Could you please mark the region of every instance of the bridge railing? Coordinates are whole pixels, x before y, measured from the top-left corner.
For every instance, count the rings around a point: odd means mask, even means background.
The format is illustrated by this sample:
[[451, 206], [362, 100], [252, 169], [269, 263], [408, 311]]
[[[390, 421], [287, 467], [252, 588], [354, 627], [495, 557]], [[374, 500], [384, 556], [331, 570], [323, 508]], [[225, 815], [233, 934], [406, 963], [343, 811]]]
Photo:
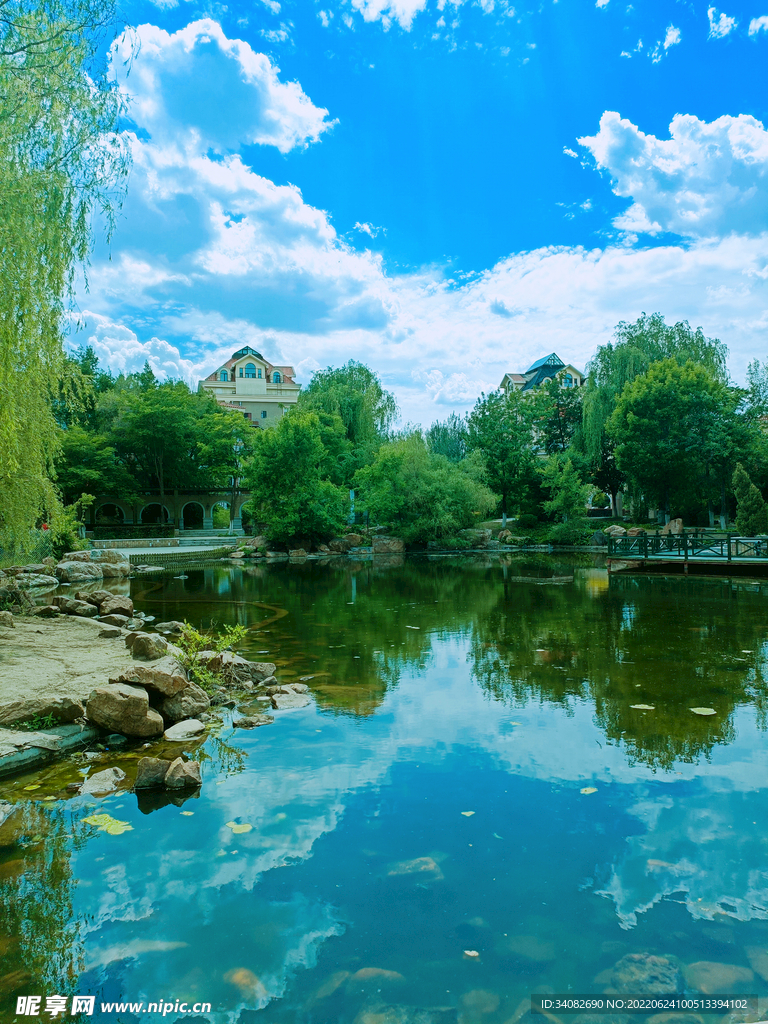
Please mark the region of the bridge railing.
[[129, 553], [129, 559], [131, 566], [142, 565], [150, 565], [160, 567], [168, 565], [179, 565], [211, 561], [215, 561], [229, 554], [235, 545], [234, 543], [229, 545], [210, 549], [176, 548], [171, 551], [162, 551], [156, 550], [149, 553]]
[[709, 535], [705, 533], [683, 533], [675, 535], [667, 535], [643, 533], [636, 536], [609, 537], [608, 556], [633, 559], [660, 558], [679, 558], [685, 560], [696, 558], [730, 561], [734, 558], [749, 558], [768, 559], [768, 537], [744, 537], [732, 534]]

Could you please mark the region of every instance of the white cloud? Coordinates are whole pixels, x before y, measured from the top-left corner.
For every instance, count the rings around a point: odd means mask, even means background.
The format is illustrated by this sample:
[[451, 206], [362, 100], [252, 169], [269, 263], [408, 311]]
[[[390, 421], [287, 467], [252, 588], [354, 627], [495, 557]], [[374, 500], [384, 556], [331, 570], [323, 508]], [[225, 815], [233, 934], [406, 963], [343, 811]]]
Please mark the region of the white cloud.
[[609, 0], [596, 0], [596, 7], [601, 8], [603, 8], [607, 6], [609, 2]]
[[737, 21], [735, 17], [731, 17], [722, 12], [719, 15], [715, 7], [710, 7], [707, 12], [709, 23], [709, 38], [722, 38], [726, 36], [737, 27]]
[[410, 31], [414, 17], [426, 7], [426, 0], [352, 0], [352, 7], [359, 11], [366, 22], [381, 21], [385, 30], [389, 29], [394, 19], [404, 30]]
[[768, 15], [764, 15], [753, 19], [750, 22], [748, 31], [750, 36], [754, 36], [763, 30], [768, 31]]
[[192, 23], [174, 33], [146, 24], [128, 32], [113, 44], [111, 66], [114, 77], [130, 99], [131, 116], [156, 144], [165, 143], [204, 152], [209, 149], [219, 153], [235, 150], [245, 143], [272, 145], [284, 153], [317, 140], [333, 124], [327, 120], [328, 111], [313, 104], [296, 82], [280, 82], [279, 72], [266, 55], [255, 52], [247, 42], [228, 39], [216, 21], [205, 19]]
[[269, 42], [276, 43], [281, 43], [287, 41], [290, 37], [290, 31], [291, 25], [281, 24], [280, 29], [266, 30], [261, 30], [260, 35]]
[[609, 172], [615, 180], [614, 189], [617, 195], [633, 198], [634, 204], [616, 225], [628, 231], [669, 231], [692, 237], [724, 236], [732, 232], [754, 234], [768, 230], [768, 192], [765, 187], [768, 170], [768, 134], [761, 123], [749, 115], [723, 116], [708, 124], [692, 115], [676, 115], [670, 125], [670, 140], [663, 140], [645, 134], [617, 113], [607, 111], [602, 115], [598, 135], [578, 140], [591, 151], [599, 167]]
[[[679, 44], [681, 37], [680, 29], [670, 24], [667, 28], [664, 40], [656, 43], [654, 50], [650, 53], [650, 57], [653, 63], [658, 63], [672, 46]], [[639, 41], [637, 49], [642, 49], [642, 41]]]
[[332, 10], [324, 11], [326, 10], [320, 10], [318, 13], [318, 17], [319, 17], [323, 26], [327, 28], [329, 26], [330, 22], [334, 15]]

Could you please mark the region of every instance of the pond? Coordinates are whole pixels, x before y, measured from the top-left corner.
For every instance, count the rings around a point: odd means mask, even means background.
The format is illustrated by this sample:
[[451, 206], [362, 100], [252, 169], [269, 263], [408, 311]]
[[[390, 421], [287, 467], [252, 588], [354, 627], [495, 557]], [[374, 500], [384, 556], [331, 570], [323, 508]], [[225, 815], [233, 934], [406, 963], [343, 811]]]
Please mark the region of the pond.
[[[404, 564], [289, 565], [188, 569], [185, 578], [131, 581], [135, 606], [159, 619], [185, 619], [203, 625], [240, 622], [252, 627], [240, 653], [276, 663], [280, 680], [311, 677], [312, 704], [251, 732], [231, 728], [231, 711], [193, 755], [202, 761], [203, 789], [187, 800], [125, 792], [99, 801], [66, 793], [66, 785], [81, 778], [77, 758], [0, 785], [0, 798], [25, 801], [23, 827], [0, 845], [2, 1020], [12, 1020], [18, 993], [96, 995], [95, 1019], [126, 1022], [151, 1019], [126, 1009], [100, 1011], [101, 1002], [212, 1003], [210, 1013], [167, 1011], [164, 1021], [382, 1024], [521, 1021], [532, 992], [599, 993], [618, 985], [616, 964], [636, 953], [638, 992], [651, 955], [669, 957], [687, 991], [768, 994], [768, 756], [765, 745], [768, 582], [612, 576], [586, 557], [409, 560]], [[95, 812], [109, 814], [131, 827], [112, 835], [83, 821]], [[129, 772], [150, 748], [109, 758]]]

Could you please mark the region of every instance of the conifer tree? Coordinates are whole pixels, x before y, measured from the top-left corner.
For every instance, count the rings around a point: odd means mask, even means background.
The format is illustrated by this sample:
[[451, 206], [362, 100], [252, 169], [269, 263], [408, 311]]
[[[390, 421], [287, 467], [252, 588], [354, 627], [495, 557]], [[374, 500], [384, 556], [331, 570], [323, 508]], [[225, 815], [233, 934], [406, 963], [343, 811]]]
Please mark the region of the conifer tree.
[[765, 502], [758, 489], [752, 481], [741, 463], [738, 463], [733, 476], [733, 487], [737, 501], [737, 510], [736, 525], [740, 535], [749, 537], [759, 535], [768, 532], [768, 510]]

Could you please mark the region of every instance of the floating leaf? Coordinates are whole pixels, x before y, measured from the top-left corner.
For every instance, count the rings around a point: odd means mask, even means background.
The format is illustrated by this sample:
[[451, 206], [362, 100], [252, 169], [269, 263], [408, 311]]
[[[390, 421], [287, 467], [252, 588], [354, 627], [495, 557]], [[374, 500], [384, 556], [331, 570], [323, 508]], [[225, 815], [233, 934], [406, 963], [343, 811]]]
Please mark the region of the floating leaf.
[[226, 826], [231, 829], [234, 834], [240, 834], [249, 832], [253, 829], [253, 825], [248, 823], [243, 823], [239, 824], [234, 821], [226, 822]]
[[473, 811], [461, 811], [463, 812], [459, 812], [464, 816], [469, 817], [475, 814], [475, 812]]
[[698, 715], [705, 716], [715, 715], [717, 713], [715, 709], [703, 707], [695, 707], [690, 709], [692, 712]]
[[474, 950], [463, 950], [464, 956], [471, 958], [479, 958], [479, 952]]
[[504, 838], [500, 836], [494, 832], [493, 835], [496, 838], [500, 840]]
[[181, 811], [181, 814], [185, 816], [191, 816], [195, 813], [191, 811]]
[[127, 822], [116, 819], [107, 814], [95, 814], [82, 819], [85, 823], [90, 824], [102, 831], [112, 835], [119, 835], [129, 830], [133, 830], [133, 826]]
[[644, 704], [637, 704], [629, 706], [634, 709], [647, 710], [655, 710], [655, 707], [650, 705]]
[[594, 793], [598, 791], [596, 787], [585, 787], [580, 789], [580, 793], [584, 795], [589, 795]]
[[414, 630], [419, 630], [420, 628], [421, 627], [415, 626], [406, 625], [405, 629], [406, 628]]
[[30, 784], [32, 785], [25, 786], [24, 789], [26, 791], [30, 791], [39, 789], [41, 786], [41, 784]]

